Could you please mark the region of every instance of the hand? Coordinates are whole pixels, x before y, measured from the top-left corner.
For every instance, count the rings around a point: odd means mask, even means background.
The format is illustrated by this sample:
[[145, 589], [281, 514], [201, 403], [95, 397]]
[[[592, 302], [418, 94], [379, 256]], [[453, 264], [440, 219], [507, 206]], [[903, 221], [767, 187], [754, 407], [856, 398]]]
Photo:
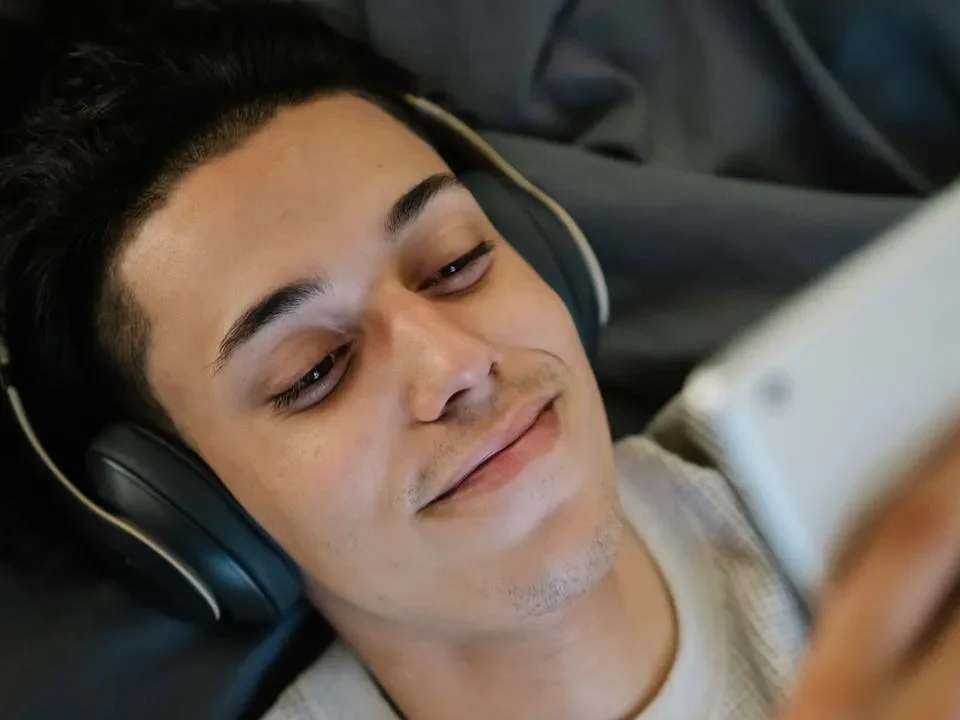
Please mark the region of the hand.
[[842, 567], [825, 592], [816, 616], [813, 638], [799, 676], [797, 690], [780, 720], [960, 720], [960, 603], [956, 594], [960, 580], [960, 431], [932, 454], [865, 528]]

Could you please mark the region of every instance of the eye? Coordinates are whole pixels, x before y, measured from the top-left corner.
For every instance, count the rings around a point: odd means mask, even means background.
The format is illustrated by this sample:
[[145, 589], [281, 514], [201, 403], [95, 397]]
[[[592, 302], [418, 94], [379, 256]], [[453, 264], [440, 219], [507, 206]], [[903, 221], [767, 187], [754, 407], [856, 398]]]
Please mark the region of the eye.
[[494, 246], [492, 242], [485, 240], [468, 252], [446, 265], [423, 281], [417, 289], [422, 292], [436, 288], [448, 293], [453, 293], [467, 288], [474, 284], [481, 278], [488, 268], [491, 260], [490, 254]]
[[348, 357], [352, 344], [344, 344], [327, 355], [316, 365], [289, 388], [271, 399], [277, 410], [305, 409], [322, 401], [334, 391], [345, 373], [350, 361]]

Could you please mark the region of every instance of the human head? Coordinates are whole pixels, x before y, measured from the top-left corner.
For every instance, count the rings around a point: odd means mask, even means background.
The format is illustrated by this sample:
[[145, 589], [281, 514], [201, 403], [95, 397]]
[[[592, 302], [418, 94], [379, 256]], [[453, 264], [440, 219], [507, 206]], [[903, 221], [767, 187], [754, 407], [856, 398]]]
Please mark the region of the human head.
[[[486, 632], [552, 609], [589, 587], [609, 566], [619, 531], [609, 437], [597, 388], [569, 313], [560, 299], [498, 234], [437, 152], [402, 121], [399, 72], [327, 31], [309, 12], [296, 6], [246, 5], [216, 10], [203, 7], [151, 15], [147, 28], [109, 30], [67, 55], [46, 79], [45, 90], [20, 122], [24, 142], [4, 159], [0, 177], [1, 221], [14, 347], [41, 418], [68, 408], [90, 414], [85, 428], [122, 413], [176, 434], [208, 463], [228, 489], [304, 570], [318, 604], [343, 625], [358, 618], [437, 630]], [[432, 502], [492, 435], [549, 400], [541, 451], [507, 487], [482, 495]], [[91, 390], [101, 383], [112, 389], [102, 403]]]

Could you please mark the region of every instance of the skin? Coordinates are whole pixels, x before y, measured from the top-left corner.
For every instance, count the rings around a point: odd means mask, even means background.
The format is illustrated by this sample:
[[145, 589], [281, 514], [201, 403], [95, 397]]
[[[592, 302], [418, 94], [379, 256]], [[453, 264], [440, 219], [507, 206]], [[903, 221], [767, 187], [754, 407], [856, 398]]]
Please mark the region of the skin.
[[[348, 95], [335, 95], [283, 110], [236, 149], [188, 173], [162, 207], [145, 221], [119, 260], [119, 276], [151, 321], [147, 379], [186, 441], [200, 453], [239, 501], [303, 569], [312, 600], [350, 642], [408, 718], [629, 717], [655, 693], [672, 661], [676, 634], [669, 595], [643, 545], [621, 520], [608, 427], [598, 390], [569, 313], [557, 296], [496, 232], [468, 192], [451, 186], [438, 193], [418, 216], [394, 234], [385, 229], [392, 205], [419, 182], [450, 169], [428, 145], [371, 103]], [[553, 397], [558, 426], [555, 442], [505, 487], [460, 501], [425, 509], [478, 443], [531, 402]], [[281, 286], [320, 277], [322, 288], [218, 363], [224, 336], [249, 308]], [[273, 400], [344, 344], [350, 347], [328, 377], [287, 408]], [[468, 268], [425, 290], [422, 282], [487, 240], [494, 248]]]

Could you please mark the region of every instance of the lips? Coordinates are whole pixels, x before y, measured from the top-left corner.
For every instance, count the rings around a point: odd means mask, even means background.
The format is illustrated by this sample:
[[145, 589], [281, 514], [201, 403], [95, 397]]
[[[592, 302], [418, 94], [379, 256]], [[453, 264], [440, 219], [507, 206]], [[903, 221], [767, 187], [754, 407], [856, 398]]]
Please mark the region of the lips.
[[[509, 482], [529, 460], [547, 448], [556, 425], [556, 417], [554, 405], [555, 396], [531, 401], [521, 407], [474, 448], [424, 509], [437, 505], [481, 484], [493, 487]], [[535, 434], [539, 442], [533, 443]]]

